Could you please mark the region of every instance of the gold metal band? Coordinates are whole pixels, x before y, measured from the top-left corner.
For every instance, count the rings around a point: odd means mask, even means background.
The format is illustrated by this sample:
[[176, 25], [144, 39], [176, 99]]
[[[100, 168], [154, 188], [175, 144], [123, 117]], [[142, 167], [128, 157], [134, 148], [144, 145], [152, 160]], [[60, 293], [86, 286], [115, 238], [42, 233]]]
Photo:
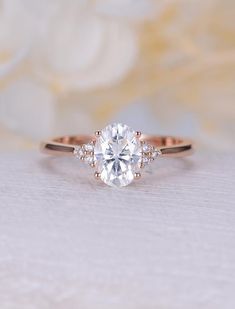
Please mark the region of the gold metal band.
[[[175, 157], [180, 157], [192, 154], [193, 146], [191, 141], [187, 139], [183, 138], [176, 137], [170, 136], [157, 136], [141, 135], [141, 140], [145, 141], [154, 146], [161, 151], [162, 156]], [[73, 155], [76, 146], [88, 143], [93, 140], [94, 140], [94, 136], [84, 135], [79, 135], [75, 136], [66, 136], [55, 138], [50, 141], [44, 142], [41, 143], [41, 150], [45, 153], [55, 155]]]

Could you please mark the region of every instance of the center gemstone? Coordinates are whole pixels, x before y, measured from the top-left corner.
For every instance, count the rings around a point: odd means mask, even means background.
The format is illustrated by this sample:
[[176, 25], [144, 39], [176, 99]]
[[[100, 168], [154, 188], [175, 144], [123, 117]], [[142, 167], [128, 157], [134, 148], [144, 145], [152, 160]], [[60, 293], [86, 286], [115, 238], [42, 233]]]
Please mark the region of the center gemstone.
[[129, 127], [122, 124], [119, 123], [115, 124], [109, 125], [101, 131], [95, 143], [94, 150], [94, 158], [97, 170], [100, 174], [101, 179], [108, 185], [116, 187], [120, 187], [128, 185], [134, 179], [135, 173], [139, 168], [142, 156], [142, 147], [141, 143], [139, 139], [136, 135], [136, 132]]

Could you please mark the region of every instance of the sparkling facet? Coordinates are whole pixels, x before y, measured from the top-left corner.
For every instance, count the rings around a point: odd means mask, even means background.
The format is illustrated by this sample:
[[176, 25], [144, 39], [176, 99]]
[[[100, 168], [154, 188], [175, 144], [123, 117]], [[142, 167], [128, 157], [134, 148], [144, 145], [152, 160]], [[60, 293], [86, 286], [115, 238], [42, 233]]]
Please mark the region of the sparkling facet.
[[108, 185], [118, 187], [125, 186], [132, 182], [134, 178], [135, 172], [139, 169], [142, 158], [142, 147], [141, 143], [139, 139], [136, 135], [136, 132], [129, 127], [125, 125], [117, 123], [119, 124], [113, 124], [108, 126], [102, 130], [95, 143], [94, 150], [94, 158], [97, 170], [100, 174], [101, 179]]

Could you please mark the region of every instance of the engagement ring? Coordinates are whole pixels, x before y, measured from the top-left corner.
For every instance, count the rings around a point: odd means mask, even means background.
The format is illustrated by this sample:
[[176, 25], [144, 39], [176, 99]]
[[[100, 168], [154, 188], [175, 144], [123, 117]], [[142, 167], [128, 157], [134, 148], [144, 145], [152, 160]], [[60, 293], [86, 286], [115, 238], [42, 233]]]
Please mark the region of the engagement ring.
[[100, 179], [109, 186], [120, 187], [126, 186], [136, 179], [140, 178], [142, 169], [160, 156], [167, 157], [180, 157], [188, 155], [192, 153], [192, 142], [187, 139], [170, 136], [154, 136], [144, 135], [139, 131], [135, 131], [128, 126], [120, 123], [117, 123], [106, 126], [103, 130], [95, 132], [94, 136], [79, 135], [75, 136], [65, 136], [56, 138], [46, 142], [41, 143], [41, 150], [46, 153], [54, 155], [71, 155], [81, 160], [95, 169], [95, 178]]

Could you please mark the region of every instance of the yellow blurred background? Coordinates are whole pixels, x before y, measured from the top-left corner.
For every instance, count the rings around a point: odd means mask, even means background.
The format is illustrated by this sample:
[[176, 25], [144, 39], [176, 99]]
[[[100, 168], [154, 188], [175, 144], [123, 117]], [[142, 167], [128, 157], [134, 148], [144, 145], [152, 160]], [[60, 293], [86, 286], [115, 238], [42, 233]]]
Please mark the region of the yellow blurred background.
[[235, 2], [231, 0], [55, 0], [0, 0], [0, 150], [28, 149], [36, 146], [40, 140], [53, 135], [72, 133], [90, 133], [114, 121], [120, 121], [146, 133], [173, 134], [193, 137], [205, 149], [220, 151], [234, 150], [235, 116]]

